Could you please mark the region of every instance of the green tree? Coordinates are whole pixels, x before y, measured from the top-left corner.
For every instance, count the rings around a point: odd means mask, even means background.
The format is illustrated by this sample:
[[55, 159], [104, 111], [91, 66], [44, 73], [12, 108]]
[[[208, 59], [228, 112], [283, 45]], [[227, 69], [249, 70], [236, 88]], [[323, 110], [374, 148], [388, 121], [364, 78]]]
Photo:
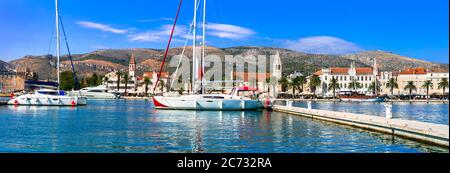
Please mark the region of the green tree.
[[104, 78], [103, 76], [103, 82], [106, 83], [106, 87], [108, 87], [109, 81], [108, 83], [109, 79], [106, 75]]
[[391, 95], [395, 95], [393, 94], [394, 88], [399, 88], [398, 85], [397, 80], [394, 78], [390, 78], [388, 82], [386, 84], [387, 87], [390, 88]]
[[124, 74], [120, 71], [117, 71], [115, 74], [117, 78], [117, 91], [119, 91], [120, 90], [121, 76]]
[[438, 89], [443, 89], [443, 95], [445, 95], [445, 92], [446, 88], [450, 87], [449, 86], [449, 80], [448, 82], [447, 78], [443, 78], [438, 84]]
[[418, 90], [417, 89], [417, 88], [414, 83], [413, 81], [408, 81], [408, 83], [404, 88], [404, 89], [409, 91], [409, 98], [411, 101], [412, 97], [412, 91]]
[[184, 87], [181, 87], [178, 91], [178, 92], [181, 96], [185, 90]]
[[149, 85], [153, 85], [153, 84], [149, 78], [147, 77], [144, 78], [145, 92], [145, 97], [148, 97], [148, 87]]
[[310, 80], [309, 85], [310, 90], [313, 92], [313, 98], [317, 97], [316, 96], [316, 92], [318, 86], [319, 87], [321, 84], [321, 80], [318, 76], [314, 75], [313, 75]]
[[338, 79], [333, 77], [330, 82], [328, 87], [328, 91], [332, 90], [333, 92], [333, 98], [336, 98], [336, 90], [341, 88], [340, 87], [340, 86], [338, 82]]
[[298, 77], [297, 77], [293, 79], [290, 79], [292, 80], [288, 83], [288, 87], [292, 89], [292, 92], [295, 98], [295, 92], [298, 87], [299, 89], [300, 82]]
[[308, 83], [307, 82], [307, 80], [305, 76], [298, 76], [299, 80], [298, 78], [299, 82], [299, 86], [300, 86], [299, 92], [302, 93], [304, 90], [304, 84]]
[[422, 88], [426, 89], [426, 94], [428, 100], [429, 97], [429, 89], [431, 88], [432, 89], [433, 88], [433, 84], [431, 80], [428, 80], [423, 83]]
[[160, 80], [159, 83], [160, 89], [162, 93], [164, 92], [165, 82], [162, 80]]
[[368, 90], [372, 92], [372, 94], [376, 94], [377, 93], [375, 92], [380, 90], [380, 86], [375, 83], [375, 81], [373, 82], [369, 85]]
[[63, 90], [68, 91], [74, 89], [75, 85], [73, 74], [73, 72], [71, 71], [65, 71], [60, 74], [60, 89]]
[[127, 89], [129, 80], [130, 77], [129, 74], [125, 73], [124, 75], [123, 73], [122, 79], [123, 77], [123, 82], [125, 85], [125, 89], [124, 93], [126, 97], [128, 95], [127, 91], [128, 87]]
[[89, 77], [87, 82], [89, 83], [86, 85], [91, 86], [97, 86], [97, 85], [99, 78], [97, 74], [95, 73], [93, 73], [91, 77]]
[[357, 91], [355, 90], [362, 88], [361, 82], [360, 84], [356, 79], [351, 79], [353, 80], [349, 83], [348, 87], [349, 85], [349, 89], [350, 87], [353, 91]]
[[286, 92], [286, 90], [289, 85], [289, 81], [286, 76], [285, 76], [281, 77], [281, 78], [278, 82], [282, 87], [282, 91], [285, 92]]

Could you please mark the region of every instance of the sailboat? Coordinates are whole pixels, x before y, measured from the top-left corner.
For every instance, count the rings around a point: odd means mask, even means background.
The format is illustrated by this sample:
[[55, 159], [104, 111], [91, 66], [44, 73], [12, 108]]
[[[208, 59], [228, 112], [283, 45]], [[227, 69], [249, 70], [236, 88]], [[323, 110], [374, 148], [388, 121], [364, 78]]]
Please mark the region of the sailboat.
[[[33, 93], [19, 96], [8, 101], [8, 104], [13, 105], [25, 105], [46, 106], [69, 106], [86, 105], [87, 101], [86, 97], [78, 96], [67, 96], [64, 91], [59, 90], [60, 86], [60, 40], [59, 27], [60, 19], [58, 5], [58, 0], [55, 0], [56, 16], [55, 20], [56, 32], [56, 42], [57, 72], [58, 88], [57, 90], [49, 89], [41, 89], [37, 90]], [[75, 80], [77, 80], [72, 62], [72, 72], [73, 70]], [[69, 57], [71, 58], [70, 54], [69, 50]]]
[[[194, 0], [194, 14], [192, 26], [193, 28], [193, 69], [192, 80], [193, 86], [192, 91], [197, 91], [197, 94], [176, 96], [156, 96], [152, 97], [153, 103], [156, 109], [192, 110], [203, 110], [232, 111], [259, 110], [264, 109], [263, 101], [257, 98], [258, 88], [244, 87], [234, 87], [229, 94], [205, 94], [205, 79], [203, 78], [205, 50], [206, 8], [206, 0], [203, 0], [203, 31], [202, 55], [200, 60], [198, 59], [196, 50], [197, 40], [197, 36], [196, 32], [197, 26], [197, 6], [202, 0]], [[163, 63], [161, 65], [160, 70], [156, 84], [153, 86], [157, 86], [170, 45], [180, 10], [182, 0], [180, 2], [169, 40], [164, 57]], [[200, 87], [198, 90], [195, 84], [200, 83]]]

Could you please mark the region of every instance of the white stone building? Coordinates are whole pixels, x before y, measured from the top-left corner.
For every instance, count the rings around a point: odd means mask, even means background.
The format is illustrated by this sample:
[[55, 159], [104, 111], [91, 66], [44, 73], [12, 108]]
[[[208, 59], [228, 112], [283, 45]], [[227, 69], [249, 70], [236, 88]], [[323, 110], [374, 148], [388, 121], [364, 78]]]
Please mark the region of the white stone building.
[[[314, 75], [319, 77], [321, 81], [321, 85], [316, 89], [316, 94], [322, 96], [330, 97], [333, 96], [333, 91], [328, 91], [328, 87], [330, 83], [333, 78], [337, 79], [340, 89], [335, 90], [338, 92], [341, 91], [355, 91], [364, 94], [368, 94], [372, 91], [369, 91], [369, 87], [376, 79], [378, 73], [378, 69], [376, 67], [376, 60], [374, 63], [374, 68], [357, 68], [354, 61], [352, 62], [350, 68], [334, 67], [320, 70], [313, 74]], [[350, 83], [354, 80], [361, 85], [361, 88], [354, 90], [350, 87]], [[309, 93], [309, 88], [307, 86]]]

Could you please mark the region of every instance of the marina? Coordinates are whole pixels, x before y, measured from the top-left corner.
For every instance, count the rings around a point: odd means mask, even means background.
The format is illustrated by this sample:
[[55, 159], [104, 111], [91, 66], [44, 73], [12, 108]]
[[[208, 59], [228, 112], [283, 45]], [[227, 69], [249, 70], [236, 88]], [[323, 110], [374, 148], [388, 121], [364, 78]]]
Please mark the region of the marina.
[[[28, 27], [16, 26], [16, 22], [7, 23], [1, 32], [7, 49], [0, 51], [0, 71], [0, 153], [445, 153], [449, 154], [449, 79], [448, 50], [442, 53], [442, 48], [449, 47], [443, 39], [448, 30], [448, 23], [434, 27], [447, 29], [444, 34], [430, 29], [436, 17], [415, 18], [416, 8], [401, 12], [402, 16], [410, 16], [399, 21], [398, 10], [391, 14], [383, 12], [388, 18], [346, 10], [346, 16], [339, 16], [345, 8], [367, 11], [379, 10], [406, 9], [407, 5], [401, 3], [395, 8], [380, 8], [373, 3], [356, 6], [352, 3], [340, 2], [327, 8], [321, 4], [299, 1], [297, 5], [263, 2], [250, 4], [201, 0], [182, 0], [170, 2], [144, 1], [120, 4], [91, 2], [79, 3], [68, 1], [51, 0], [39, 3], [32, 1], [8, 6], [3, 10], [10, 20], [26, 23]], [[373, 21], [388, 21], [389, 26]], [[63, 16], [68, 27], [67, 34], [63, 22]], [[425, 3], [417, 3], [417, 7], [423, 7]], [[435, 10], [420, 15], [428, 15]]]
[[327, 122], [280, 112], [258, 111], [197, 111], [163, 110], [154, 109], [152, 102], [143, 100], [89, 100], [89, 105], [80, 107], [15, 106], [11, 105], [0, 106], [0, 152], [60, 152], [71, 153], [75, 152], [140, 153], [154, 152], [159, 153], [196, 153], [203, 152], [207, 153], [224, 152], [253, 153], [354, 153], [380, 153], [391, 152], [395, 153], [440, 152], [448, 152], [448, 147], [442, 147], [382, 133]]

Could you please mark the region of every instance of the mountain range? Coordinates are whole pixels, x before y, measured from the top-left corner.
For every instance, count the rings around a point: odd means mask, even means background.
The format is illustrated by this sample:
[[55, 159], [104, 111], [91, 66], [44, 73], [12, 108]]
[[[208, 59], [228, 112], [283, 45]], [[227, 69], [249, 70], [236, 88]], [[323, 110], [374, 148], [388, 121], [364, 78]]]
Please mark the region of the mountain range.
[[[368, 67], [372, 66], [372, 59], [376, 57], [378, 68], [382, 71], [397, 71], [411, 67], [439, 68], [448, 69], [450, 65], [446, 64], [434, 63], [407, 57], [384, 51], [368, 51], [360, 52], [355, 54], [343, 55], [308, 54], [287, 49], [267, 47], [245, 46], [239, 47], [222, 48], [208, 47], [206, 50], [207, 54], [216, 54], [223, 58], [226, 55], [241, 55], [244, 57], [248, 55], [272, 55], [279, 51], [283, 66], [283, 73], [288, 74], [297, 71], [309, 75], [320, 69], [330, 67], [349, 67], [352, 61], [355, 61], [357, 67]], [[144, 72], [158, 69], [163, 57], [164, 50], [158, 49], [135, 48], [133, 49], [111, 49], [99, 50], [84, 54], [80, 54], [72, 55], [77, 73], [82, 78], [96, 73], [102, 75], [115, 70], [127, 71], [131, 53], [135, 56], [137, 65], [137, 74], [140, 75]], [[30, 71], [38, 73], [39, 79], [56, 79], [55, 57], [51, 55], [32, 56], [30, 55], [8, 62], [4, 62], [0, 60], [0, 71], [7, 71], [17, 67], [25, 67], [30, 69]], [[71, 66], [68, 56], [66, 55], [61, 57], [61, 65], [62, 71], [70, 70]], [[172, 48], [169, 52], [169, 57], [180, 54], [184, 48]], [[185, 53], [190, 59], [192, 52], [192, 47], [186, 47]], [[168, 71], [175, 70], [169, 68]]]

